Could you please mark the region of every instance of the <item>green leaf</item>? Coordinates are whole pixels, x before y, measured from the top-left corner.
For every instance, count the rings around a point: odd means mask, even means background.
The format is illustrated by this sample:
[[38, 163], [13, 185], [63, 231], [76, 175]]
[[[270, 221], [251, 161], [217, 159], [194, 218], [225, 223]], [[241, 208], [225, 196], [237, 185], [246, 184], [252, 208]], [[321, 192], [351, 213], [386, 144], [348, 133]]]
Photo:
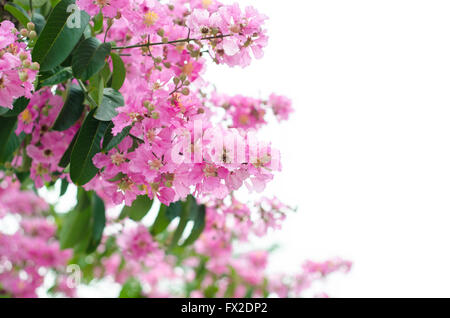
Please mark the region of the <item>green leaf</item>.
[[12, 15], [20, 22], [22, 26], [26, 27], [27, 23], [31, 21], [30, 18], [25, 10], [20, 6], [14, 3], [9, 3], [5, 4], [4, 9], [10, 13]]
[[140, 283], [136, 278], [132, 277], [126, 281], [121, 290], [119, 296], [119, 298], [142, 298], [142, 287]]
[[97, 14], [93, 19], [94, 24], [93, 28], [96, 33], [100, 33], [102, 31], [103, 27], [103, 16], [101, 12]]
[[194, 215], [191, 215], [191, 219], [194, 223], [192, 230], [190, 234], [186, 240], [184, 241], [183, 246], [187, 246], [193, 244], [199, 237], [203, 231], [205, 227], [205, 223], [206, 209], [205, 205], [200, 205], [202, 206], [197, 206], [197, 208], [193, 208], [193, 211], [195, 211]]
[[63, 223], [59, 237], [59, 240], [61, 249], [73, 248], [85, 238], [91, 220], [92, 212], [90, 209], [74, 209], [67, 214], [64, 218]]
[[59, 84], [65, 82], [73, 77], [72, 70], [70, 67], [66, 67], [61, 69], [52, 75], [51, 75], [43, 80], [40, 84], [42, 86], [51, 86]]
[[64, 195], [67, 191], [69, 184], [69, 183], [66, 178], [65, 178], [61, 180], [60, 197]]
[[102, 237], [103, 233], [106, 223], [105, 206], [103, 200], [96, 194], [92, 192], [92, 203], [93, 223], [92, 236], [90, 241], [89, 246], [86, 252], [91, 253], [95, 251], [101, 242]]
[[102, 151], [107, 152], [114, 148], [115, 147], [120, 144], [123, 140], [129, 133], [132, 127], [133, 126], [128, 126], [123, 129], [120, 133], [115, 136], [112, 135], [112, 129], [113, 125], [112, 122], [109, 126], [102, 143]]
[[114, 89], [119, 90], [122, 86], [125, 80], [126, 73], [126, 69], [123, 61], [120, 56], [116, 53], [112, 52], [111, 55], [113, 66], [113, 70], [111, 86]]
[[59, 163], [58, 162], [58, 166], [62, 168], [66, 168], [69, 165], [70, 161], [71, 154], [72, 152], [76, 141], [79, 133], [79, 130], [74, 136], [69, 146], [63, 155]]
[[25, 109], [28, 105], [30, 101], [29, 99], [23, 96], [18, 98], [13, 101], [13, 109], [10, 109], [1, 116], [6, 117], [16, 117], [25, 110]]
[[40, 13], [35, 12], [31, 20], [35, 25], [35, 30], [38, 36], [39, 35], [40, 35], [45, 25], [46, 21], [43, 15], [39, 14]]
[[101, 151], [100, 143], [107, 128], [108, 122], [99, 121], [94, 118], [95, 108], [88, 115], [84, 121], [74, 146], [70, 159], [70, 177], [73, 182], [78, 185], [83, 185], [90, 181], [97, 173], [98, 169], [92, 162], [92, 158]]
[[[102, 101], [103, 97], [104, 85], [104, 80], [100, 73], [98, 73], [91, 77], [89, 81], [89, 91], [91, 96], [94, 100], [97, 105], [100, 105]], [[96, 106], [94, 105], [90, 105], [94, 107]]]
[[149, 211], [150, 210], [153, 203], [153, 199], [152, 201], [147, 195], [142, 195], [137, 197], [135, 201], [132, 203], [131, 207], [127, 206], [124, 207], [119, 217], [121, 219], [123, 219], [128, 216], [131, 220], [138, 221], [142, 220]]
[[97, 119], [103, 121], [109, 121], [113, 119], [117, 114], [116, 108], [124, 105], [124, 99], [120, 92], [114, 89], [110, 88], [105, 88], [103, 92], [103, 99], [94, 116]]
[[109, 54], [111, 50], [111, 43], [102, 43], [96, 38], [92, 37], [83, 41], [74, 53], [72, 60], [72, 68], [74, 76], [82, 80], [88, 80], [91, 76], [95, 74], [101, 70], [105, 64], [105, 59]]
[[168, 206], [161, 204], [159, 212], [152, 226], [151, 231], [151, 235], [156, 235], [164, 231], [168, 227], [172, 220], [181, 215], [182, 210], [183, 206], [181, 200], [176, 202], [172, 203]]
[[32, 54], [33, 61], [40, 63], [40, 70], [45, 71], [50, 70], [64, 61], [70, 54], [81, 37], [90, 19], [89, 15], [85, 11], [80, 11], [79, 27], [74, 26], [78, 21], [71, 16], [72, 12], [67, 12], [68, 6], [73, 5], [76, 0], [61, 0], [52, 11], [33, 49]]
[[68, 129], [74, 125], [80, 118], [83, 113], [84, 107], [83, 103], [84, 99], [84, 93], [82, 89], [77, 85], [72, 84], [68, 88], [68, 93], [64, 104], [53, 126], [53, 130], [59, 131], [63, 131]]
[[18, 138], [14, 131], [16, 126], [17, 121], [17, 117], [0, 117], [0, 163], [3, 163], [9, 159], [18, 146]]
[[[46, 0], [32, 0], [32, 2], [33, 8], [37, 8], [42, 6], [48, 1]], [[15, 0], [13, 1], [23, 6], [24, 8], [29, 9], [29, 0]]]

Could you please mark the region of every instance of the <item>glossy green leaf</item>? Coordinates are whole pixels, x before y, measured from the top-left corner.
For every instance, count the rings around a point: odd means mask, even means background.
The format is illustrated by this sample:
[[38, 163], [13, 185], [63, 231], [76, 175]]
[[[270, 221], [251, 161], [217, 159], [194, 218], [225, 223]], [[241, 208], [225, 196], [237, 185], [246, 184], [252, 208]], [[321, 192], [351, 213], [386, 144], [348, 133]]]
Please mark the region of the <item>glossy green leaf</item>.
[[101, 12], [97, 14], [93, 19], [94, 24], [93, 28], [96, 33], [100, 33], [103, 28], [103, 15]]
[[70, 161], [71, 154], [72, 152], [76, 141], [79, 133], [79, 130], [74, 136], [69, 146], [63, 155], [59, 163], [58, 162], [58, 166], [62, 168], [66, 168], [69, 165]]
[[[37, 8], [42, 6], [48, 1], [46, 0], [32, 0], [33, 8]], [[27, 9], [29, 9], [29, 0], [14, 0], [15, 3], [19, 4], [23, 7]]]
[[70, 176], [73, 182], [78, 185], [83, 185], [90, 181], [96, 174], [99, 170], [93, 164], [92, 159], [101, 149], [100, 144], [107, 127], [109, 123], [99, 121], [94, 118], [95, 108], [88, 115], [84, 121], [74, 146], [70, 159]]
[[109, 121], [113, 119], [117, 114], [116, 108], [124, 105], [124, 99], [120, 92], [114, 89], [110, 88], [105, 88], [103, 92], [103, 99], [94, 116], [97, 119], [101, 121]]
[[175, 218], [181, 215], [183, 206], [181, 200], [176, 202], [172, 203], [168, 206], [161, 204], [159, 212], [151, 228], [152, 235], [156, 235], [164, 231]]
[[31, 20], [35, 25], [35, 32], [36, 30], [37, 35], [40, 35], [46, 23], [44, 16], [36, 12], [35, 11]]
[[131, 207], [127, 206], [124, 207], [119, 217], [121, 219], [128, 217], [133, 220], [138, 221], [142, 220], [150, 210], [153, 203], [153, 199], [152, 201], [147, 195], [142, 195], [137, 197], [135, 201], [132, 203]]
[[14, 131], [16, 126], [17, 121], [17, 117], [0, 117], [0, 163], [7, 161], [11, 157], [13, 153], [17, 148], [18, 138]]
[[10, 13], [12, 15], [19, 21], [22, 26], [26, 27], [27, 23], [31, 21], [29, 16], [25, 10], [20, 6], [14, 3], [6, 3], [4, 7], [4, 9]]
[[89, 209], [74, 209], [67, 214], [64, 218], [59, 238], [61, 249], [73, 248], [85, 238], [87, 231], [89, 227], [92, 215], [92, 211]]
[[64, 67], [66, 68], [62, 68], [53, 74], [47, 77], [40, 82], [40, 86], [51, 86], [59, 84], [67, 81], [73, 77], [72, 70], [70, 67]]
[[112, 129], [113, 125], [112, 122], [109, 126], [104, 138], [102, 145], [102, 151], [107, 152], [114, 148], [115, 147], [120, 144], [121, 141], [127, 136], [128, 136], [132, 126], [128, 126], [123, 129], [120, 133], [115, 136], [112, 135]]
[[93, 75], [100, 71], [104, 67], [106, 58], [109, 54], [111, 50], [111, 43], [101, 43], [97, 38], [91, 37], [83, 41], [80, 45], [75, 51], [73, 55], [72, 62], [72, 68], [74, 76], [82, 80], [87, 80]]
[[61, 181], [60, 196], [63, 196], [67, 191], [69, 184], [69, 183], [66, 178], [62, 179]]
[[71, 11], [67, 12], [68, 7], [75, 4], [75, 0], [61, 0], [52, 11], [33, 49], [32, 54], [33, 61], [40, 63], [40, 70], [45, 71], [50, 70], [63, 62], [67, 58], [74, 48], [81, 37], [90, 19], [89, 15], [83, 11], [79, 11], [80, 15], [79, 21], [73, 16]]
[[123, 61], [120, 56], [116, 53], [112, 52], [111, 55], [112, 60], [113, 64], [113, 71], [111, 85], [112, 88], [118, 90], [121, 88], [125, 80], [126, 73], [126, 69]]
[[119, 298], [141, 298], [142, 296], [142, 287], [140, 283], [136, 278], [132, 277], [126, 281], [121, 290], [119, 296]]
[[[103, 97], [104, 86], [104, 80], [100, 73], [96, 74], [90, 78], [89, 83], [89, 91], [91, 96], [94, 100], [97, 105], [100, 105], [102, 101]], [[94, 107], [96, 106], [94, 105], [90, 105]]]
[[103, 233], [106, 223], [105, 206], [103, 200], [96, 194], [92, 192], [92, 211], [93, 215], [92, 234], [89, 245], [86, 252], [91, 253], [95, 251], [100, 243], [102, 238]]
[[190, 234], [189, 235], [186, 239], [183, 244], [183, 246], [187, 246], [193, 244], [199, 237], [203, 231], [205, 227], [206, 208], [203, 204], [192, 209], [196, 213], [191, 214], [191, 219], [194, 223], [193, 227]]
[[84, 93], [82, 89], [77, 85], [72, 85], [69, 86], [67, 95], [66, 100], [53, 126], [53, 130], [59, 131], [63, 131], [68, 129], [74, 125], [80, 118], [83, 113], [84, 107], [83, 103], [84, 99]]

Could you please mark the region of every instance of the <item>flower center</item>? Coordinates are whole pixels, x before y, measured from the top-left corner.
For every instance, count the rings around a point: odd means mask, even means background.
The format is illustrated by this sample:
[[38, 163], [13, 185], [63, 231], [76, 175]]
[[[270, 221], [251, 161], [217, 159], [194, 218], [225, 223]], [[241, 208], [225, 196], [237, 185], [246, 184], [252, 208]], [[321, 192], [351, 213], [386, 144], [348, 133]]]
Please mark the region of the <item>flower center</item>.
[[122, 154], [118, 152], [116, 153], [111, 156], [111, 160], [114, 165], [118, 166], [124, 162], [125, 160]]
[[[26, 109], [21, 113], [20, 117], [21, 116], [22, 121], [26, 123], [27, 124], [31, 123], [32, 119], [32, 117], [31, 112], [27, 109]], [[0, 87], [1, 89], [1, 84]]]
[[212, 0], [202, 0], [202, 4], [204, 8], [208, 8], [212, 3]]
[[149, 164], [150, 169], [155, 170], [159, 170], [163, 165], [161, 161], [162, 160], [156, 159], [152, 160], [149, 160], [148, 162], [148, 166]]
[[109, 0], [96, 0], [95, 3], [99, 6], [103, 8], [104, 7], [108, 5], [109, 5]]
[[203, 170], [204, 173], [206, 177], [217, 177], [218, 175], [218, 174], [215, 167], [212, 165], [207, 165]]
[[159, 18], [158, 14], [156, 12], [150, 11], [144, 15], [144, 24], [148, 26], [150, 26], [154, 25]]

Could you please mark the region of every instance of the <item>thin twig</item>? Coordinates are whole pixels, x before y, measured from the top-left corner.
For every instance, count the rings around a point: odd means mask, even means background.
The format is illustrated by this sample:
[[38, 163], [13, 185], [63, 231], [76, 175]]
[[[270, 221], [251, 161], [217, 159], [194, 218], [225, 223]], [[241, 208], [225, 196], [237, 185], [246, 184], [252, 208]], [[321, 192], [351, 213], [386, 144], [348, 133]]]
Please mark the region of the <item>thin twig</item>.
[[128, 46], [124, 46], [114, 47], [112, 49], [116, 50], [133, 48], [146, 47], [160, 45], [173, 44], [186, 42], [195, 41], [201, 41], [206, 40], [219, 39], [231, 36], [231, 34], [227, 34], [229, 35], [222, 35], [205, 37], [198, 39], [193, 39], [189, 38], [170, 41], [165, 42], [161, 42], [149, 43], [149, 42], [142, 44], [136, 44]]
[[95, 108], [99, 107], [98, 106], [96, 102], [94, 100], [90, 95], [84, 84], [78, 79], [77, 80], [77, 81], [80, 86], [86, 95], [86, 96], [88, 100], [94, 107]]

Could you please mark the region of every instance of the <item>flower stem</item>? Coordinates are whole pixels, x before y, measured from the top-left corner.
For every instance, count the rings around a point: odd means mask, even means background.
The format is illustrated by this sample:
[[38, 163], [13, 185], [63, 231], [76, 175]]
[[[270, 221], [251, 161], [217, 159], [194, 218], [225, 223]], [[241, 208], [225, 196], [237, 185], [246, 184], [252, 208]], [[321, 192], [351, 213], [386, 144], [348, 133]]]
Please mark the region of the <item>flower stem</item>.
[[83, 82], [78, 79], [77, 80], [77, 81], [80, 86], [84, 92], [90, 104], [95, 108], [99, 107], [98, 106], [96, 102], [94, 100], [90, 95], [88, 91], [83, 83]]
[[173, 44], [186, 42], [195, 41], [201, 41], [206, 40], [219, 39], [231, 36], [231, 34], [227, 34], [229, 35], [221, 35], [205, 37], [198, 39], [192, 39], [188, 37], [188, 38], [170, 41], [164, 42], [156, 42], [152, 43], [148, 42], [143, 44], [136, 44], [127, 46], [123, 46], [113, 47], [112, 49], [116, 50], [133, 48], [144, 47], [154, 46], [158, 45]]

